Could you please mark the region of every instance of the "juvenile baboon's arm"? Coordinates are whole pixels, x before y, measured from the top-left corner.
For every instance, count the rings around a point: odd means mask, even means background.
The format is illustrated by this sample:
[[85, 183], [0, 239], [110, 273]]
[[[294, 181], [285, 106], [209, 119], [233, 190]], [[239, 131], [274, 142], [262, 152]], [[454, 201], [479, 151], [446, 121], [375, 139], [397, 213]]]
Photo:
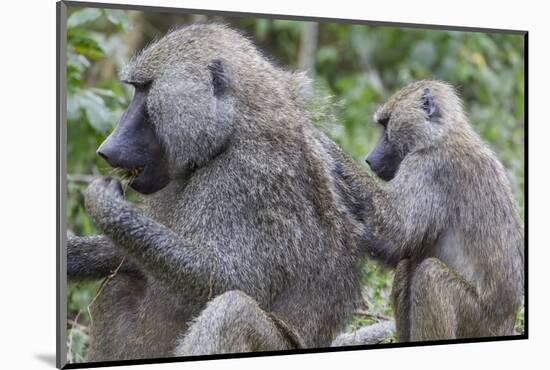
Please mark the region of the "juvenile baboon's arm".
[[138, 267], [131, 261], [127, 259], [121, 264], [124, 257], [120, 252], [106, 236], [102, 235], [95, 236], [79, 237], [80, 236], [69, 237], [67, 244], [67, 273], [68, 279], [73, 281], [104, 278], [114, 271], [119, 268], [118, 272], [135, 272], [139, 271]]
[[440, 231], [442, 223], [445, 217], [445, 207], [441, 206], [439, 190], [434, 184], [432, 175], [425, 172], [428, 167], [419, 165], [423, 159], [414, 155], [404, 161], [396, 177], [385, 186], [371, 179], [367, 186], [369, 190], [373, 209], [372, 216], [368, 218], [363, 239], [369, 254], [374, 258], [394, 268], [401, 259], [420, 254], [422, 246], [434, 243]]
[[391, 243], [384, 240], [375, 234], [373, 230], [374, 225], [373, 227], [367, 227], [363, 235], [363, 242], [368, 253], [370, 257], [392, 268], [395, 268], [401, 258], [401, 251], [397, 248], [393, 247]]
[[88, 188], [86, 192], [86, 207], [88, 213], [96, 225], [119, 247], [153, 276], [176, 289], [184, 288], [192, 294], [198, 295], [211, 288], [218, 280], [212, 278], [219, 270], [216, 256], [212, 253], [210, 248], [200, 248], [194, 245], [186, 245], [178, 235], [166, 226], [162, 225], [146, 216], [123, 198], [122, 189], [118, 180], [110, 178], [101, 178], [94, 181]]

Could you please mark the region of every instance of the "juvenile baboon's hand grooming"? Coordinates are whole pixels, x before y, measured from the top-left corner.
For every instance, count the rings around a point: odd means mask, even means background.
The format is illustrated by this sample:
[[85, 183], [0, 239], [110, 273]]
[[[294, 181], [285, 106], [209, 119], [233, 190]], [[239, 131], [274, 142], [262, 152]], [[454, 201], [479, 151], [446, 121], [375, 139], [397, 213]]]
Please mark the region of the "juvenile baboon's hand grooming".
[[366, 160], [373, 172], [388, 183], [384, 187], [371, 179], [367, 186], [374, 215], [368, 219], [372, 226], [364, 233], [364, 243], [369, 254], [383, 263], [396, 268], [392, 296], [399, 341], [412, 341], [507, 335], [512, 335], [517, 311], [522, 302], [524, 277], [523, 273], [524, 259], [523, 228], [505, 171], [495, 155], [468, 124], [460, 102], [452, 87], [445, 83], [436, 81], [419, 81], [404, 88], [391, 97], [375, 114], [374, 120], [384, 127], [384, 134]]
[[389, 246], [387, 242], [378, 238], [375, 234], [373, 230], [367, 229], [364, 234], [363, 237], [364, 244], [368, 247], [366, 249], [369, 257], [376, 260], [381, 261], [390, 267], [395, 268], [402, 256], [398, 254], [398, 250]]
[[249, 351], [280, 350], [301, 347], [327, 347], [361, 301], [359, 274], [363, 257], [359, 244], [365, 223], [364, 171], [311, 123], [307, 92], [309, 81], [301, 74], [279, 69], [266, 60], [247, 38], [223, 25], [191, 25], [173, 31], [138, 54], [122, 72], [121, 80], [135, 87], [134, 97], [115, 130], [97, 151], [112, 166], [127, 171], [132, 180], [129, 185], [144, 196], [139, 207], [123, 199], [119, 181], [104, 178], [93, 183], [86, 193], [86, 207], [94, 223], [102, 230], [104, 236], [68, 239], [68, 267], [70, 280], [95, 278], [119, 268], [104, 287], [91, 309], [93, 319], [88, 361], [97, 361]]

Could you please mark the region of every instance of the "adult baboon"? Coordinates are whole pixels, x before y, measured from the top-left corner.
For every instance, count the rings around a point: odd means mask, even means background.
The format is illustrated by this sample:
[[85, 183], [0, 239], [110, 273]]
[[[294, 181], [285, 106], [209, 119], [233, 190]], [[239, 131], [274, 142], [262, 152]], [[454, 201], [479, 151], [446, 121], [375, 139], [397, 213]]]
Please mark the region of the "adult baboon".
[[523, 228], [504, 168], [494, 154], [468, 124], [459, 100], [452, 87], [445, 83], [436, 81], [419, 81], [404, 88], [391, 97], [375, 114], [374, 120], [384, 127], [384, 134], [366, 160], [374, 172], [389, 183], [383, 188], [372, 182], [369, 186], [372, 193], [373, 227], [366, 229], [365, 244], [371, 255], [396, 269], [392, 295], [399, 341], [411, 341], [506, 335], [513, 333], [516, 314], [523, 298]]
[[364, 231], [361, 193], [360, 168], [311, 123], [306, 94], [308, 81], [303, 75], [285, 71], [269, 63], [245, 37], [223, 25], [191, 25], [173, 31], [138, 54], [122, 72], [122, 81], [135, 87], [135, 96], [115, 130], [97, 151], [114, 167], [125, 169], [133, 179], [130, 186], [144, 195], [141, 209], [124, 200], [119, 181], [105, 177], [92, 183], [86, 191], [86, 211], [105, 235], [68, 239], [68, 274], [71, 281], [104, 276], [121, 266], [93, 304], [89, 361], [125, 359], [327, 346], [360, 301], [359, 271], [362, 259], [357, 245]]

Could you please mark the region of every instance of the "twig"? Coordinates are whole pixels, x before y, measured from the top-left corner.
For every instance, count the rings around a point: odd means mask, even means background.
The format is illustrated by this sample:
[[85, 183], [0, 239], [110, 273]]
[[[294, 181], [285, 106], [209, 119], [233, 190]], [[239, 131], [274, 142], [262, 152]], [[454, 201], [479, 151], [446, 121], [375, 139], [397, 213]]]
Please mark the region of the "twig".
[[389, 317], [381, 314], [374, 314], [364, 311], [356, 311], [355, 314], [357, 315], [369, 317], [375, 319], [379, 321], [390, 321], [393, 319]]
[[73, 327], [77, 327], [82, 331], [87, 333], [88, 331], [88, 326], [84, 325], [85, 324], [77, 323], [76, 321], [68, 319], [67, 322], [69, 324]]
[[90, 183], [97, 177], [92, 175], [76, 174], [67, 174], [67, 180], [70, 182], [88, 184]]
[[[71, 328], [69, 334], [69, 340], [68, 347], [69, 353], [71, 356], [71, 360], [73, 359], [72, 353], [73, 353], [72, 349], [73, 341], [73, 332], [77, 324], [77, 322], [81, 313], [82, 310], [79, 310], [73, 322], [72, 323]], [[73, 362], [72, 361], [68, 361], [71, 362]]]
[[124, 256], [116, 269], [102, 281], [100, 287], [90, 303], [87, 307], [87, 311], [89, 315], [90, 319], [90, 326], [94, 325], [93, 324], [93, 318], [91, 312], [91, 308], [94, 303], [99, 296], [106, 285], [110, 280], [116, 276], [119, 270], [124, 262], [126, 257]]

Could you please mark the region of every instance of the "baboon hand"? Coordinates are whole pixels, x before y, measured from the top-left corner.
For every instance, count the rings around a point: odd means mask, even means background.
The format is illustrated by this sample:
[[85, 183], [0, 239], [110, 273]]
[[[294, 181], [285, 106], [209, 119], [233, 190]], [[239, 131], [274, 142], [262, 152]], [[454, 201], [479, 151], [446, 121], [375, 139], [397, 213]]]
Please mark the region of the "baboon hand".
[[391, 245], [378, 237], [368, 228], [363, 235], [363, 242], [366, 248], [368, 255], [372, 258], [388, 265], [391, 267], [395, 267], [400, 259], [401, 259], [396, 250], [390, 247]]
[[96, 223], [106, 217], [108, 210], [112, 208], [117, 201], [123, 200], [123, 191], [119, 180], [111, 177], [102, 177], [93, 181], [86, 190], [85, 195], [85, 201], [86, 209], [88, 213]]
[[111, 177], [101, 177], [94, 180], [88, 187], [86, 191], [86, 198], [90, 200], [97, 197], [104, 196], [114, 198], [123, 198], [123, 190], [119, 180], [115, 178]]
[[363, 242], [365, 243], [367, 251], [370, 257], [377, 259], [383, 254], [384, 243], [381, 242], [370, 229], [367, 229], [363, 235]]

